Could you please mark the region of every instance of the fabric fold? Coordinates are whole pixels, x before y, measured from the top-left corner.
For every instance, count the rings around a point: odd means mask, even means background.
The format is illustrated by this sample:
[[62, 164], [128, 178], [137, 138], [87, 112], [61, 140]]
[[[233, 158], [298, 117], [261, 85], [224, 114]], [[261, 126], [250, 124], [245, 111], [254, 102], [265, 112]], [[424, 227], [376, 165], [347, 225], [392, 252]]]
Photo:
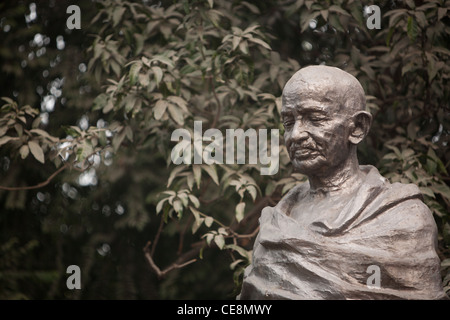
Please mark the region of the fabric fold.
[[[320, 217], [309, 224], [303, 224], [301, 218], [293, 219], [286, 210], [296, 210], [288, 202], [281, 202], [275, 207], [267, 207], [263, 209], [260, 219], [260, 230], [254, 245], [252, 263], [245, 271], [240, 299], [445, 299], [440, 276], [440, 261], [436, 253], [437, 230], [431, 213], [428, 208], [422, 201], [419, 189], [414, 185], [391, 184], [379, 174], [376, 168], [369, 166], [360, 166], [366, 176], [364, 182], [342, 209], [333, 219]], [[371, 266], [376, 266], [380, 272], [380, 287], [369, 286], [369, 278], [372, 274], [367, 270]], [[297, 197], [305, 192], [305, 186], [299, 186], [297, 191], [290, 192], [287, 197]]]

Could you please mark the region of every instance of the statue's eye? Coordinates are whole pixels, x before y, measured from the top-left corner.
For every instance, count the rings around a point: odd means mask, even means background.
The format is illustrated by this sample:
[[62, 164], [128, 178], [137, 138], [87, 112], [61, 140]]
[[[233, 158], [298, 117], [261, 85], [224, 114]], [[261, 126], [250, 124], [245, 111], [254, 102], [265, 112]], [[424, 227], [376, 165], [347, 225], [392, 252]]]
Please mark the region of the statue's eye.
[[285, 119], [283, 122], [283, 124], [286, 129], [291, 128], [294, 124], [295, 123], [293, 119]]
[[318, 114], [312, 114], [307, 117], [310, 122], [315, 123], [319, 123], [324, 121], [325, 119], [326, 121], [326, 117], [322, 115]]

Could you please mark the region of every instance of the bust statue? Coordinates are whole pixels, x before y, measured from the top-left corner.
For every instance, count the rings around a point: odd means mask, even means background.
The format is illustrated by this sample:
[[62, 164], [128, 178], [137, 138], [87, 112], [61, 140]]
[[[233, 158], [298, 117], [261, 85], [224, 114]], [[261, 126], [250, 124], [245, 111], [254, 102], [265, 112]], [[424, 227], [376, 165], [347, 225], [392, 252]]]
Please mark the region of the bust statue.
[[296, 72], [285, 86], [282, 95], [282, 119], [285, 129], [285, 143], [294, 169], [308, 177], [308, 181], [291, 189], [275, 207], [267, 207], [262, 210], [260, 221], [260, 230], [254, 245], [252, 263], [245, 270], [240, 299], [445, 299], [440, 274], [440, 261], [436, 253], [437, 237], [437, 228], [430, 210], [423, 202], [419, 188], [412, 184], [389, 183], [372, 165], [359, 165], [357, 157], [357, 145], [366, 137], [373, 117], [366, 110], [365, 93], [357, 79], [348, 73], [335, 67], [321, 66], [308, 66]]

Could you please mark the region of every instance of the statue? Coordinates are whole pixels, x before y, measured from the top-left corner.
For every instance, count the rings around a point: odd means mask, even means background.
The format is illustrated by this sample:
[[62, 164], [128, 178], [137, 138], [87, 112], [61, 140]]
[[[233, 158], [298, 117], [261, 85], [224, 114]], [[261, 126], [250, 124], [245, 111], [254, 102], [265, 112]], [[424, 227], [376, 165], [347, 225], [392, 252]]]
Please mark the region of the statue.
[[291, 189], [276, 206], [264, 208], [260, 218], [260, 230], [254, 244], [252, 264], [246, 268], [241, 292], [238, 299], [446, 299], [440, 276], [440, 261], [436, 253], [437, 237], [437, 228], [430, 210], [423, 202], [419, 188], [412, 184], [389, 183], [372, 165], [359, 165], [357, 157], [357, 145], [366, 137], [373, 117], [365, 109], [365, 96], [363, 88], [355, 77], [335, 67], [321, 66], [310, 66], [300, 70], [287, 82], [282, 95], [282, 117], [285, 130], [285, 143], [294, 168], [308, 177], [308, 181]]

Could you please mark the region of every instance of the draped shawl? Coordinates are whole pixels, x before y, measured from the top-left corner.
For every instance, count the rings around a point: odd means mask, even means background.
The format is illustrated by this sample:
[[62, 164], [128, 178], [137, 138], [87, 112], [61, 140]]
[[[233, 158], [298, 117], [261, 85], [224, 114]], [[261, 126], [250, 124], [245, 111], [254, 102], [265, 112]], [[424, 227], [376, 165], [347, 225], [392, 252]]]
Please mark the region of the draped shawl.
[[[423, 202], [421, 193], [418, 187], [412, 184], [390, 183], [380, 175], [377, 169], [371, 166], [360, 166], [365, 177], [363, 182], [345, 204], [342, 210], [331, 218], [323, 215], [311, 223], [304, 225], [301, 219], [294, 219], [289, 215], [297, 203], [296, 210], [301, 210], [301, 198], [310, 190], [308, 182], [295, 187], [283, 198], [277, 206], [264, 208], [260, 218], [260, 230], [254, 245], [251, 265], [246, 268], [241, 293], [238, 299], [445, 299], [440, 274], [440, 261], [436, 253], [437, 237], [437, 229], [431, 212]], [[379, 273], [379, 288], [368, 278], [374, 275], [370, 266], [377, 266]]]

